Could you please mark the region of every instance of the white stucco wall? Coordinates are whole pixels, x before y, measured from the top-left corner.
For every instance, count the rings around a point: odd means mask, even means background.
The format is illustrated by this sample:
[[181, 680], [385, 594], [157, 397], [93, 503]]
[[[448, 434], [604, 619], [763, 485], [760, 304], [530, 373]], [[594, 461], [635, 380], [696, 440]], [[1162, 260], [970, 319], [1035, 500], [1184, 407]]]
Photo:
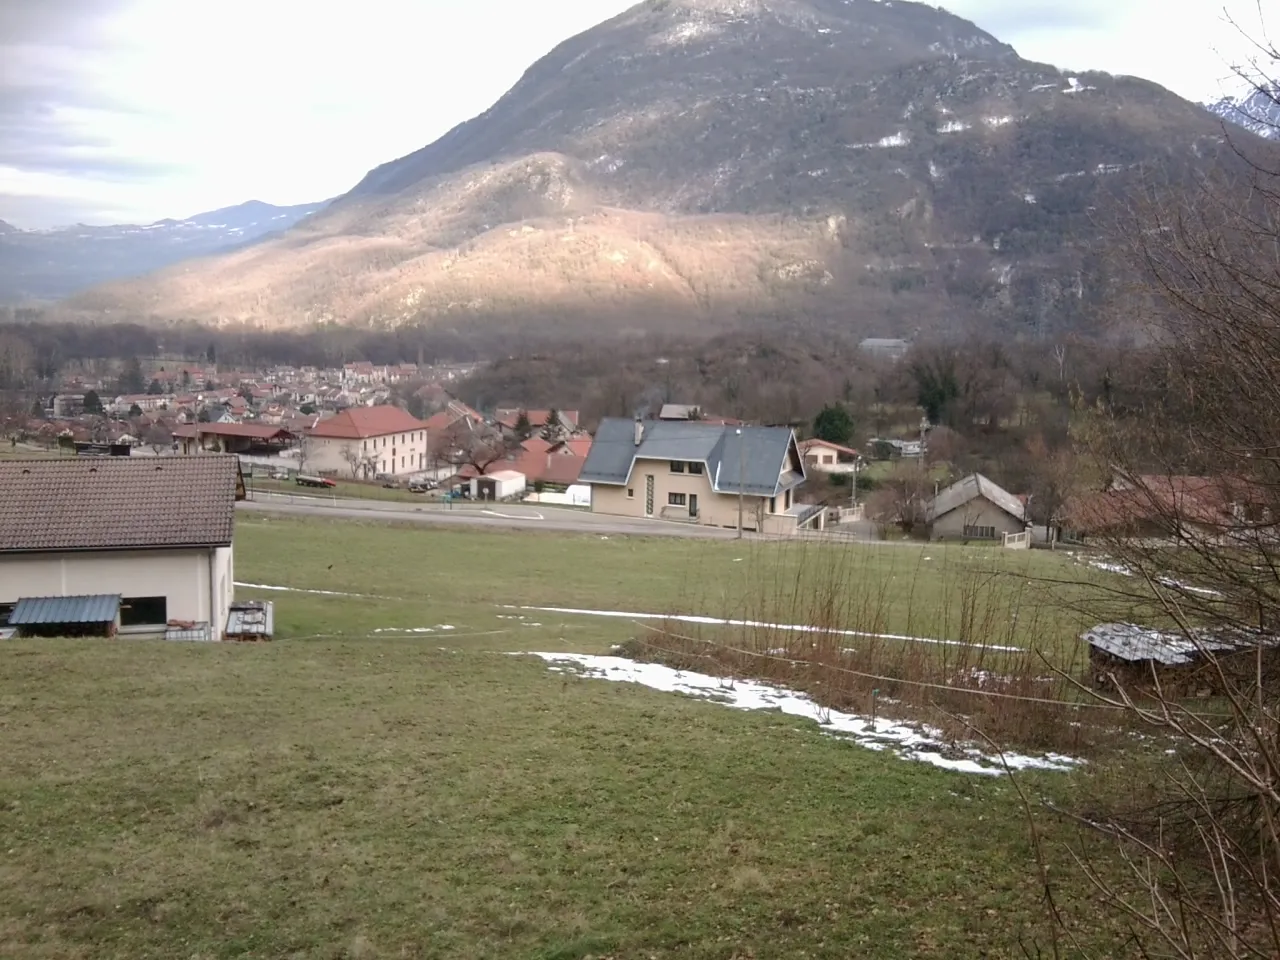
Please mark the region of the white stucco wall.
[[0, 557], [0, 603], [13, 603], [23, 597], [66, 596], [119, 593], [124, 597], [166, 596], [169, 619], [210, 622], [212, 639], [221, 640], [234, 592], [233, 547], [211, 549], [29, 554]]
[[353, 440], [322, 437], [306, 437], [303, 442], [303, 471], [307, 473], [326, 474], [331, 473], [342, 479], [373, 479], [374, 475], [384, 473], [395, 476], [417, 474], [427, 469], [427, 431], [422, 429], [361, 440]]

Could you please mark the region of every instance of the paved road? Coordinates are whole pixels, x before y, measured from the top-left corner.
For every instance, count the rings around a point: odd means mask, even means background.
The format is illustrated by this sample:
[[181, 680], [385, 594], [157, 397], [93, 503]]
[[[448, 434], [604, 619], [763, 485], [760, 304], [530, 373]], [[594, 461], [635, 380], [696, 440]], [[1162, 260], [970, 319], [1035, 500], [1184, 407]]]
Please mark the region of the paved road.
[[420, 505], [400, 502], [267, 493], [255, 491], [252, 499], [237, 504], [242, 511], [299, 516], [320, 516], [456, 526], [462, 525], [503, 529], [526, 529], [606, 535], [667, 536], [719, 539], [733, 539], [737, 533], [733, 530], [663, 521], [620, 518], [555, 506], [496, 503], [488, 506], [480, 504], [455, 504], [452, 508], [431, 500]]

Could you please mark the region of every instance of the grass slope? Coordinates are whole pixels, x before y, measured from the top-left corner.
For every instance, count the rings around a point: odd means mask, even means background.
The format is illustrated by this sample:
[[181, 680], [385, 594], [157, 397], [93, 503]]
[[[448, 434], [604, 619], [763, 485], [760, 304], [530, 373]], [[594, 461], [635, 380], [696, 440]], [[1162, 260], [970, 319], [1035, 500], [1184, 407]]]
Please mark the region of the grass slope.
[[[254, 520], [240, 525], [236, 575], [243, 580], [405, 598], [395, 601], [274, 593], [283, 641], [257, 646], [21, 641], [0, 649], [0, 835], [0, 956], [17, 958], [428, 957], [968, 957], [1014, 955], [1041, 919], [1034, 868], [1014, 792], [1007, 782], [943, 772], [826, 738], [811, 723], [770, 713], [744, 713], [644, 689], [552, 674], [541, 663], [502, 652], [536, 648], [601, 650], [625, 625], [604, 620], [517, 627], [494, 603], [533, 601], [662, 604], [692, 575], [727, 589], [739, 569], [732, 544], [421, 531], [384, 526]], [[448, 624], [456, 629], [400, 639], [372, 633], [379, 627]], [[1092, 924], [1083, 933], [1107, 955], [1117, 955], [1119, 932]], [[1068, 791], [1071, 779], [1030, 778], [1033, 791]]]

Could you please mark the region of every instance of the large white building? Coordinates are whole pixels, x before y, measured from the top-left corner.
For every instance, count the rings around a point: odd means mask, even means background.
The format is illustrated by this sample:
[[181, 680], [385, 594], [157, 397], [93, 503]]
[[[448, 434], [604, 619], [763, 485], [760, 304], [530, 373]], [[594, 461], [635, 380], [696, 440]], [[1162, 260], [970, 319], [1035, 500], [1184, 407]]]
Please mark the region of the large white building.
[[354, 407], [316, 423], [304, 437], [302, 469], [307, 473], [367, 480], [381, 475], [398, 476], [419, 473], [426, 469], [428, 448], [427, 425], [400, 408], [390, 405]]
[[0, 461], [0, 631], [39, 635], [114, 634], [222, 640], [234, 593], [233, 540], [235, 503], [244, 491], [236, 456], [210, 455], [194, 457], [155, 458], [106, 457]]

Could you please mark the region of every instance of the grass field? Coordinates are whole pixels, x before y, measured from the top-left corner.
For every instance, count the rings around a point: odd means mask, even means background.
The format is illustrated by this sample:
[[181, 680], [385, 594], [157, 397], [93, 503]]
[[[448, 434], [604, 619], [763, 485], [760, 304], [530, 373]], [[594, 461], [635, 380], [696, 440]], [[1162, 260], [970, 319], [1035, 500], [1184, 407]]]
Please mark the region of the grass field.
[[[279, 641], [259, 645], [12, 641], [0, 651], [0, 848], [0, 956], [18, 958], [426, 957], [643, 958], [1019, 956], [1019, 941], [1038, 938], [1042, 916], [1033, 859], [1015, 792], [1006, 780], [945, 772], [822, 736], [813, 722], [772, 713], [746, 713], [643, 688], [552, 673], [520, 650], [603, 652], [637, 630], [628, 620], [510, 611], [507, 604], [666, 611], [696, 602], [728, 609], [753, 580], [804, 564], [803, 554], [738, 543], [459, 531], [255, 518], [238, 523], [238, 581], [365, 596], [240, 589], [276, 601]], [[938, 547], [860, 547], [862, 574], [891, 585], [924, 562], [943, 565]], [[946, 571], [1012, 566], [1009, 572], [1079, 570], [1061, 558], [955, 550]], [[1121, 931], [1094, 916], [1079, 931], [1103, 955], [1120, 956]], [[1029, 774], [1031, 792], [1067, 796], [1091, 775]], [[914, 605], [946, 606], [953, 586], [939, 582]], [[1067, 881], [1063, 891], [1088, 908], [1088, 891]], [[914, 615], [897, 603], [893, 623]]]
[[250, 490], [265, 492], [352, 499], [381, 500], [422, 504], [434, 502], [434, 498], [428, 495], [412, 493], [402, 488], [387, 488], [378, 483], [367, 483], [336, 479], [334, 487], [324, 489], [299, 486], [296, 482], [274, 480], [262, 475], [246, 477], [246, 482]]

